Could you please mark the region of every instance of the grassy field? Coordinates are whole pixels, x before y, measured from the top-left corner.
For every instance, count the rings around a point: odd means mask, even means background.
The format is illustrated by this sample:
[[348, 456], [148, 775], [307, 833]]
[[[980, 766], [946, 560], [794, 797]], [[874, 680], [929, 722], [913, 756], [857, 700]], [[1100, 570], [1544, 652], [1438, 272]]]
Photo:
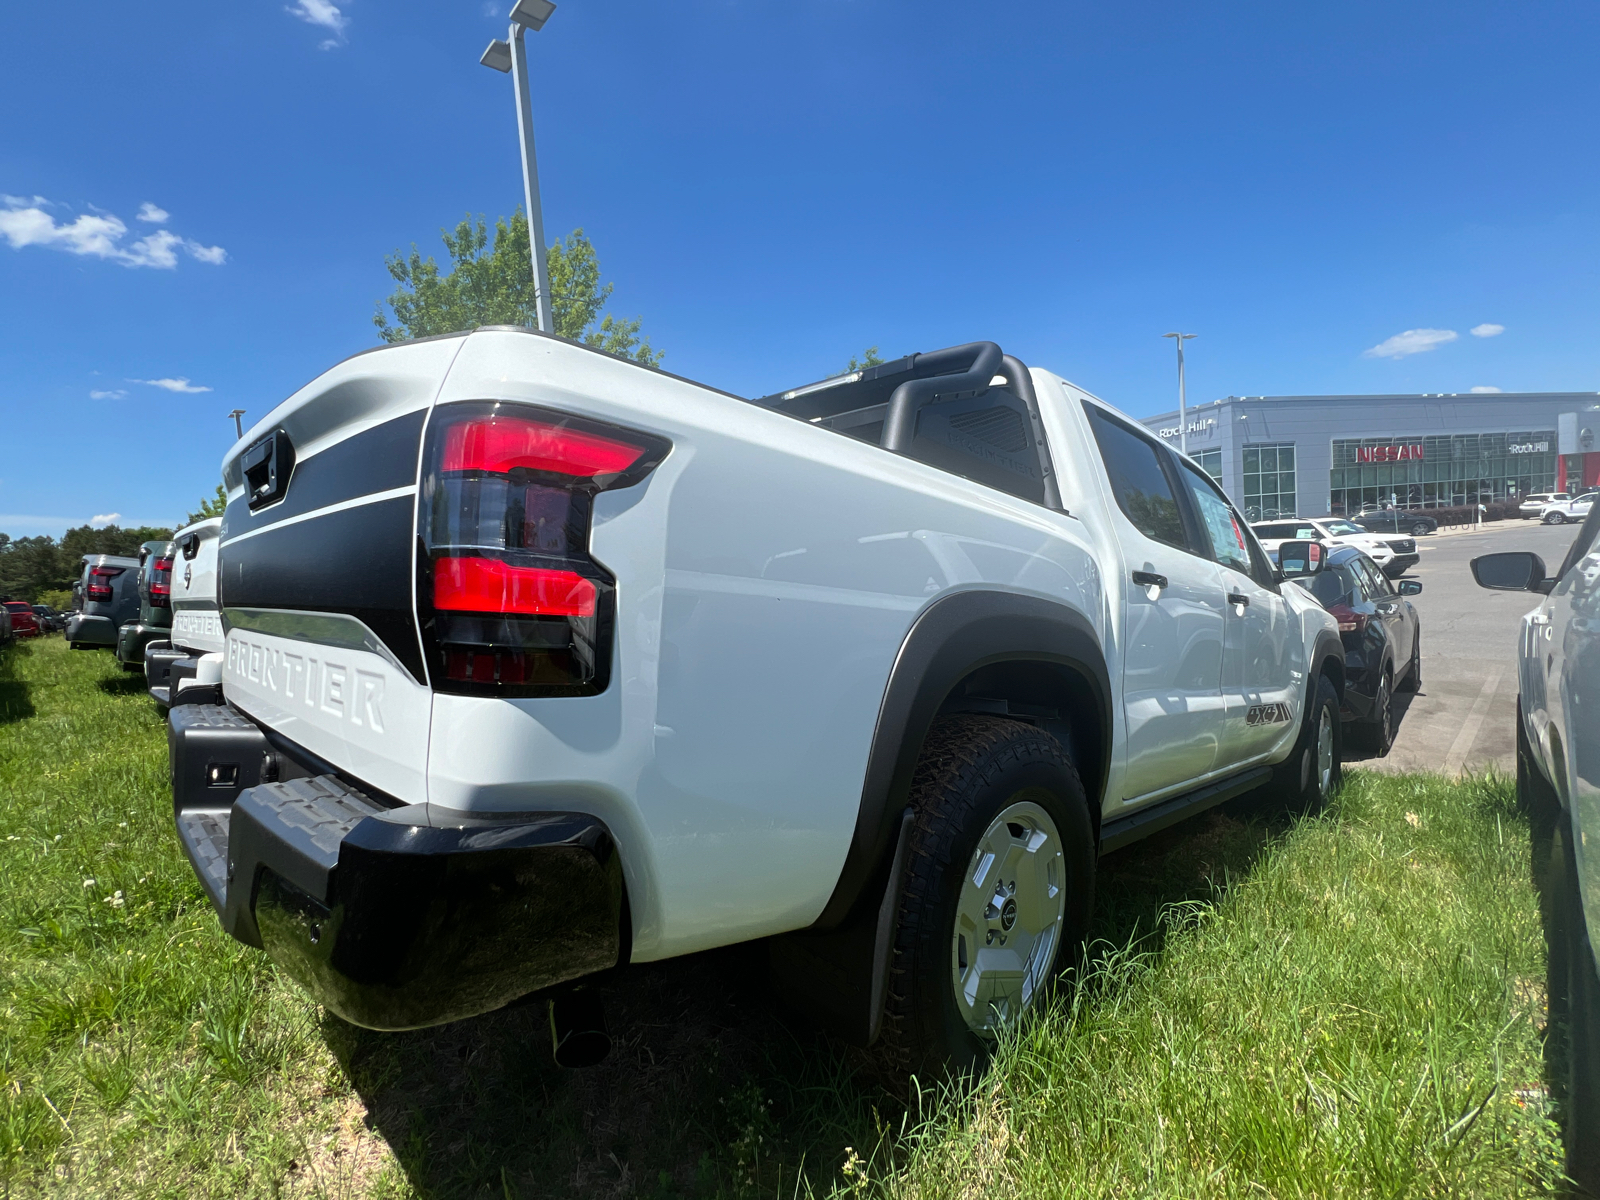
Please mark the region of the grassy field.
[[1016, 1035], [975, 1088], [907, 1103], [874, 1084], [868, 1061], [786, 1021], [761, 985], [761, 948], [742, 948], [631, 970], [607, 991], [618, 1048], [601, 1068], [568, 1074], [550, 1065], [542, 1011], [534, 1005], [411, 1035], [372, 1035], [325, 1016], [262, 958], [223, 936], [171, 833], [163, 721], [138, 684], [105, 654], [75, 654], [53, 639], [0, 653], [0, 1194], [71, 1196], [643, 1196], [1509, 1196], [1549, 1192], [1559, 1173], [1542, 1053], [1544, 956], [1527, 829], [1506, 782], [1353, 775], [1333, 812], [1291, 824], [1218, 811], [1104, 861], [1089, 977]]

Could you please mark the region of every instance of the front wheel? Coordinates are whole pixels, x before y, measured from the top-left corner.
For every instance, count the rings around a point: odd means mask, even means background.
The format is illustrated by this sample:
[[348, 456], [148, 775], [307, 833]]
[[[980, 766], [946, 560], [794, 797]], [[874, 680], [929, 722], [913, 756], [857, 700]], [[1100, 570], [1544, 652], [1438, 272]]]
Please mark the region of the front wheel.
[[1420, 629], [1413, 632], [1413, 645], [1410, 662], [1404, 679], [1399, 686], [1399, 690], [1409, 693], [1416, 693], [1420, 691], [1421, 681]]
[[1413, 537], [1419, 537], [1429, 533], [1429, 528], [1425, 523], [1417, 522], [1411, 526], [1410, 532]]
[[1293, 812], [1309, 814], [1321, 811], [1341, 782], [1342, 728], [1337, 690], [1327, 675], [1319, 675], [1312, 696], [1312, 704], [1294, 750], [1287, 759], [1276, 767], [1269, 787], [1275, 802]]
[[1549, 525], [1560, 525], [1565, 523], [1565, 517], [1562, 513], [1557, 512], [1548, 514], [1544, 517], [1542, 523]]
[[1570, 829], [1564, 815], [1554, 825], [1546, 883], [1551, 911], [1549, 974], [1552, 1026], [1564, 1026], [1566, 1071], [1564, 1082], [1566, 1173], [1577, 1186], [1577, 1195], [1600, 1195], [1600, 982], [1591, 938], [1586, 926]]
[[897, 1073], [927, 1075], [976, 1072], [986, 1062], [998, 1034], [1043, 1000], [1059, 972], [1079, 953], [1092, 905], [1095, 857], [1088, 803], [1074, 763], [1054, 737], [1032, 726], [1003, 717], [965, 715], [942, 719], [931, 729], [916, 770], [910, 801], [916, 811], [897, 926], [881, 1043]]

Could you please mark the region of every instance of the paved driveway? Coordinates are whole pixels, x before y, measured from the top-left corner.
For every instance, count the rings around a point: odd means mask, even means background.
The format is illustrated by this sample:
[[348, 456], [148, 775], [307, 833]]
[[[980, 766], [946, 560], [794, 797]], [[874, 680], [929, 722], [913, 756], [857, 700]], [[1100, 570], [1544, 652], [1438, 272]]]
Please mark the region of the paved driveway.
[[1345, 761], [1387, 771], [1429, 770], [1453, 774], [1484, 769], [1492, 764], [1507, 773], [1515, 772], [1516, 641], [1520, 616], [1534, 607], [1534, 597], [1524, 593], [1491, 592], [1478, 588], [1471, 576], [1469, 561], [1480, 554], [1504, 550], [1532, 550], [1542, 556], [1550, 572], [1557, 569], [1577, 531], [1577, 526], [1546, 527], [1532, 521], [1495, 523], [1476, 533], [1454, 533], [1418, 538], [1422, 559], [1407, 577], [1422, 581], [1425, 592], [1412, 600], [1420, 616], [1423, 652], [1423, 686], [1420, 694], [1395, 696], [1399, 724], [1394, 746], [1386, 759], [1372, 759], [1348, 747]]

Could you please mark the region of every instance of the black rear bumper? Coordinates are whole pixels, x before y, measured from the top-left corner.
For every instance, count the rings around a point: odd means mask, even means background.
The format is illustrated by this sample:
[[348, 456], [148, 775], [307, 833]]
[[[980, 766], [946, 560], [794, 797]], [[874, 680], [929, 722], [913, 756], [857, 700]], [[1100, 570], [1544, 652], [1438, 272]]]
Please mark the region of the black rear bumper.
[[490, 1011], [529, 993], [614, 967], [623, 953], [625, 908], [620, 860], [608, 829], [596, 817], [575, 813], [466, 814], [420, 804], [392, 808], [331, 774], [313, 774], [240, 713], [228, 706], [187, 704], [172, 708], [169, 738], [177, 829], [186, 853], [231, 935], [266, 952], [329, 1009], [353, 1023], [376, 1029], [416, 1028]]

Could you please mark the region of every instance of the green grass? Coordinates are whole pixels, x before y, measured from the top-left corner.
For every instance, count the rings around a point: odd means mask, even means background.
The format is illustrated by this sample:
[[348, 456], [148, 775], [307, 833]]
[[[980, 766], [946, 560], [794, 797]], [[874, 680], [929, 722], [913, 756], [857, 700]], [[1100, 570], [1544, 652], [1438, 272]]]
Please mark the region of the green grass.
[[854, 1195], [928, 1196], [1543, 1195], [1557, 1176], [1556, 1138], [1545, 1097], [1542, 1039], [1544, 962], [1527, 827], [1505, 782], [1353, 775], [1334, 812], [1294, 823], [1216, 812], [1103, 861], [1094, 960], [1085, 983], [1019, 1032], [976, 1086], [907, 1106], [871, 1081], [870, 1061], [785, 1021], [761, 982], [761, 948], [740, 948], [632, 970], [605, 991], [618, 1047], [602, 1067], [568, 1074], [550, 1065], [541, 1009], [531, 1005], [433, 1030], [379, 1036], [327, 1017], [262, 957], [224, 937], [172, 834], [162, 718], [108, 654], [71, 653], [55, 638], [0, 653], [0, 1195], [619, 1196]]

